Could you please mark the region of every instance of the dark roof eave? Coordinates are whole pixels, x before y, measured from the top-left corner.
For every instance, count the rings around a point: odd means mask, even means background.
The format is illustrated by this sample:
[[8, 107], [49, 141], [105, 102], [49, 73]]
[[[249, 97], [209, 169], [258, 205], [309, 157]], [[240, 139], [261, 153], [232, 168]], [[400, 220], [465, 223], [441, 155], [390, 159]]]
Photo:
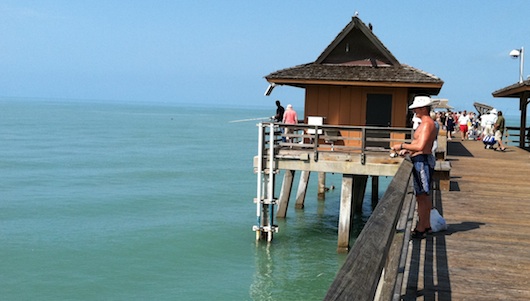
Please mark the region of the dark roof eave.
[[520, 98], [523, 93], [525, 92], [529, 92], [530, 90], [530, 80], [526, 80], [521, 83], [517, 83], [498, 90], [492, 92], [493, 97], [501, 97], [516, 98]]
[[301, 80], [286, 80], [267, 78], [268, 83], [273, 83], [277, 85], [285, 85], [304, 89], [309, 86], [318, 85], [335, 86], [366, 87], [389, 88], [406, 88], [417, 91], [422, 91], [422, 93], [427, 93], [431, 95], [438, 95], [443, 85], [443, 82], [435, 83], [421, 83], [399, 82], [378, 82], [356, 81], [335, 81]]
[[393, 87], [418, 87], [441, 88], [444, 83], [443, 81], [435, 82], [417, 82], [395, 81], [385, 81], [353, 80], [330, 80], [308, 79], [296, 79], [278, 78], [266, 77], [266, 79], [269, 83], [273, 83], [279, 85], [289, 85], [302, 87], [312, 85], [330, 85], [353, 86], [376, 86], [380, 87], [384, 86]]

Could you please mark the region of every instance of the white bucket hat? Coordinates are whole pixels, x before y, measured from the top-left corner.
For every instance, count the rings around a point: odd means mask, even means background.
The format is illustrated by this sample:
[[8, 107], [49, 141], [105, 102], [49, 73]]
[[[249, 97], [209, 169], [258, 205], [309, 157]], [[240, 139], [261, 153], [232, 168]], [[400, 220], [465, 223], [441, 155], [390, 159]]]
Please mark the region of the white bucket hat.
[[430, 97], [426, 96], [416, 96], [413, 101], [412, 105], [409, 106], [409, 109], [413, 109], [423, 107], [431, 106], [433, 103], [432, 99]]

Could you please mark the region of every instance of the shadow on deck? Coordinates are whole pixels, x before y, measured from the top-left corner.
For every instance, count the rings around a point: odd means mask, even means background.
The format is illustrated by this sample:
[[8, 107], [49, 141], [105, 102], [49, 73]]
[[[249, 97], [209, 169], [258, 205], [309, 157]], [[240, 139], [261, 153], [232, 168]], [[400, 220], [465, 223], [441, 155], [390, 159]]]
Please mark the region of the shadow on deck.
[[[429, 236], [424, 240], [411, 240], [410, 255], [410, 262], [408, 268], [408, 275], [406, 275], [406, 288], [403, 295], [397, 300], [416, 300], [421, 297], [424, 300], [435, 300], [448, 301], [452, 300], [451, 293], [451, 281], [449, 273], [449, 266], [446, 245], [446, 237], [458, 232], [472, 231], [477, 229], [484, 225], [484, 223], [476, 222], [464, 222], [457, 224], [449, 224], [449, 229]], [[443, 206], [440, 191], [436, 191], [433, 202], [434, 207], [443, 215]], [[419, 282], [424, 285], [418, 290]]]

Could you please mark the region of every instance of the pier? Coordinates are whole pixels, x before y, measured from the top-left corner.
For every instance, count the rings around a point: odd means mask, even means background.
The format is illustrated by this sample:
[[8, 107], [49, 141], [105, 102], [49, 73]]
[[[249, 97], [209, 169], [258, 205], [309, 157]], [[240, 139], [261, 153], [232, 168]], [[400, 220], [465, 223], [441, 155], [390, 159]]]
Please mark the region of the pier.
[[508, 147], [506, 152], [485, 150], [481, 141], [448, 142], [448, 159], [452, 165], [450, 191], [441, 191], [441, 199], [434, 204], [444, 216], [449, 226], [449, 230], [435, 235], [423, 241], [412, 241], [409, 248], [408, 264], [405, 272], [404, 293], [404, 300], [530, 300], [530, 187], [529, 183], [530, 163], [529, 152], [516, 147]]
[[[447, 159], [452, 165], [449, 190], [436, 190], [433, 197], [433, 204], [445, 218], [449, 226], [448, 230], [431, 235], [422, 240], [410, 240], [408, 234], [414, 223], [414, 198], [407, 191], [397, 198], [395, 193], [388, 196], [394, 202], [404, 199], [402, 208], [393, 208], [393, 212], [402, 212], [402, 218], [387, 226], [367, 224], [363, 231], [384, 231], [384, 239], [390, 239], [385, 244], [375, 245], [369, 249], [357, 244], [370, 237], [361, 233], [346, 261], [329, 290], [325, 300], [530, 300], [530, 186], [528, 182], [530, 167], [530, 152], [517, 147], [509, 147], [506, 152], [486, 150], [480, 141], [454, 141], [447, 144]], [[385, 255], [372, 261], [376, 250]], [[389, 227], [395, 231], [385, 231]]]

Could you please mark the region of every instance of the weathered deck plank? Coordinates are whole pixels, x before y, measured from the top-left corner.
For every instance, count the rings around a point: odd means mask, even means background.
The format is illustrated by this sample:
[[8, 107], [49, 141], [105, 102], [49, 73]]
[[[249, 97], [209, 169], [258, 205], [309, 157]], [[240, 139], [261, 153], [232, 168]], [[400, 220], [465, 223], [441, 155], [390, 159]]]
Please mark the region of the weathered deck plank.
[[402, 300], [530, 300], [530, 160], [528, 152], [511, 146], [506, 152], [486, 150], [480, 141], [448, 142], [448, 158], [452, 165], [450, 191], [441, 191], [442, 203], [435, 205], [443, 214], [449, 225], [449, 231], [440, 233], [421, 241], [411, 241], [409, 248], [409, 264], [405, 274], [406, 294], [402, 295]]

